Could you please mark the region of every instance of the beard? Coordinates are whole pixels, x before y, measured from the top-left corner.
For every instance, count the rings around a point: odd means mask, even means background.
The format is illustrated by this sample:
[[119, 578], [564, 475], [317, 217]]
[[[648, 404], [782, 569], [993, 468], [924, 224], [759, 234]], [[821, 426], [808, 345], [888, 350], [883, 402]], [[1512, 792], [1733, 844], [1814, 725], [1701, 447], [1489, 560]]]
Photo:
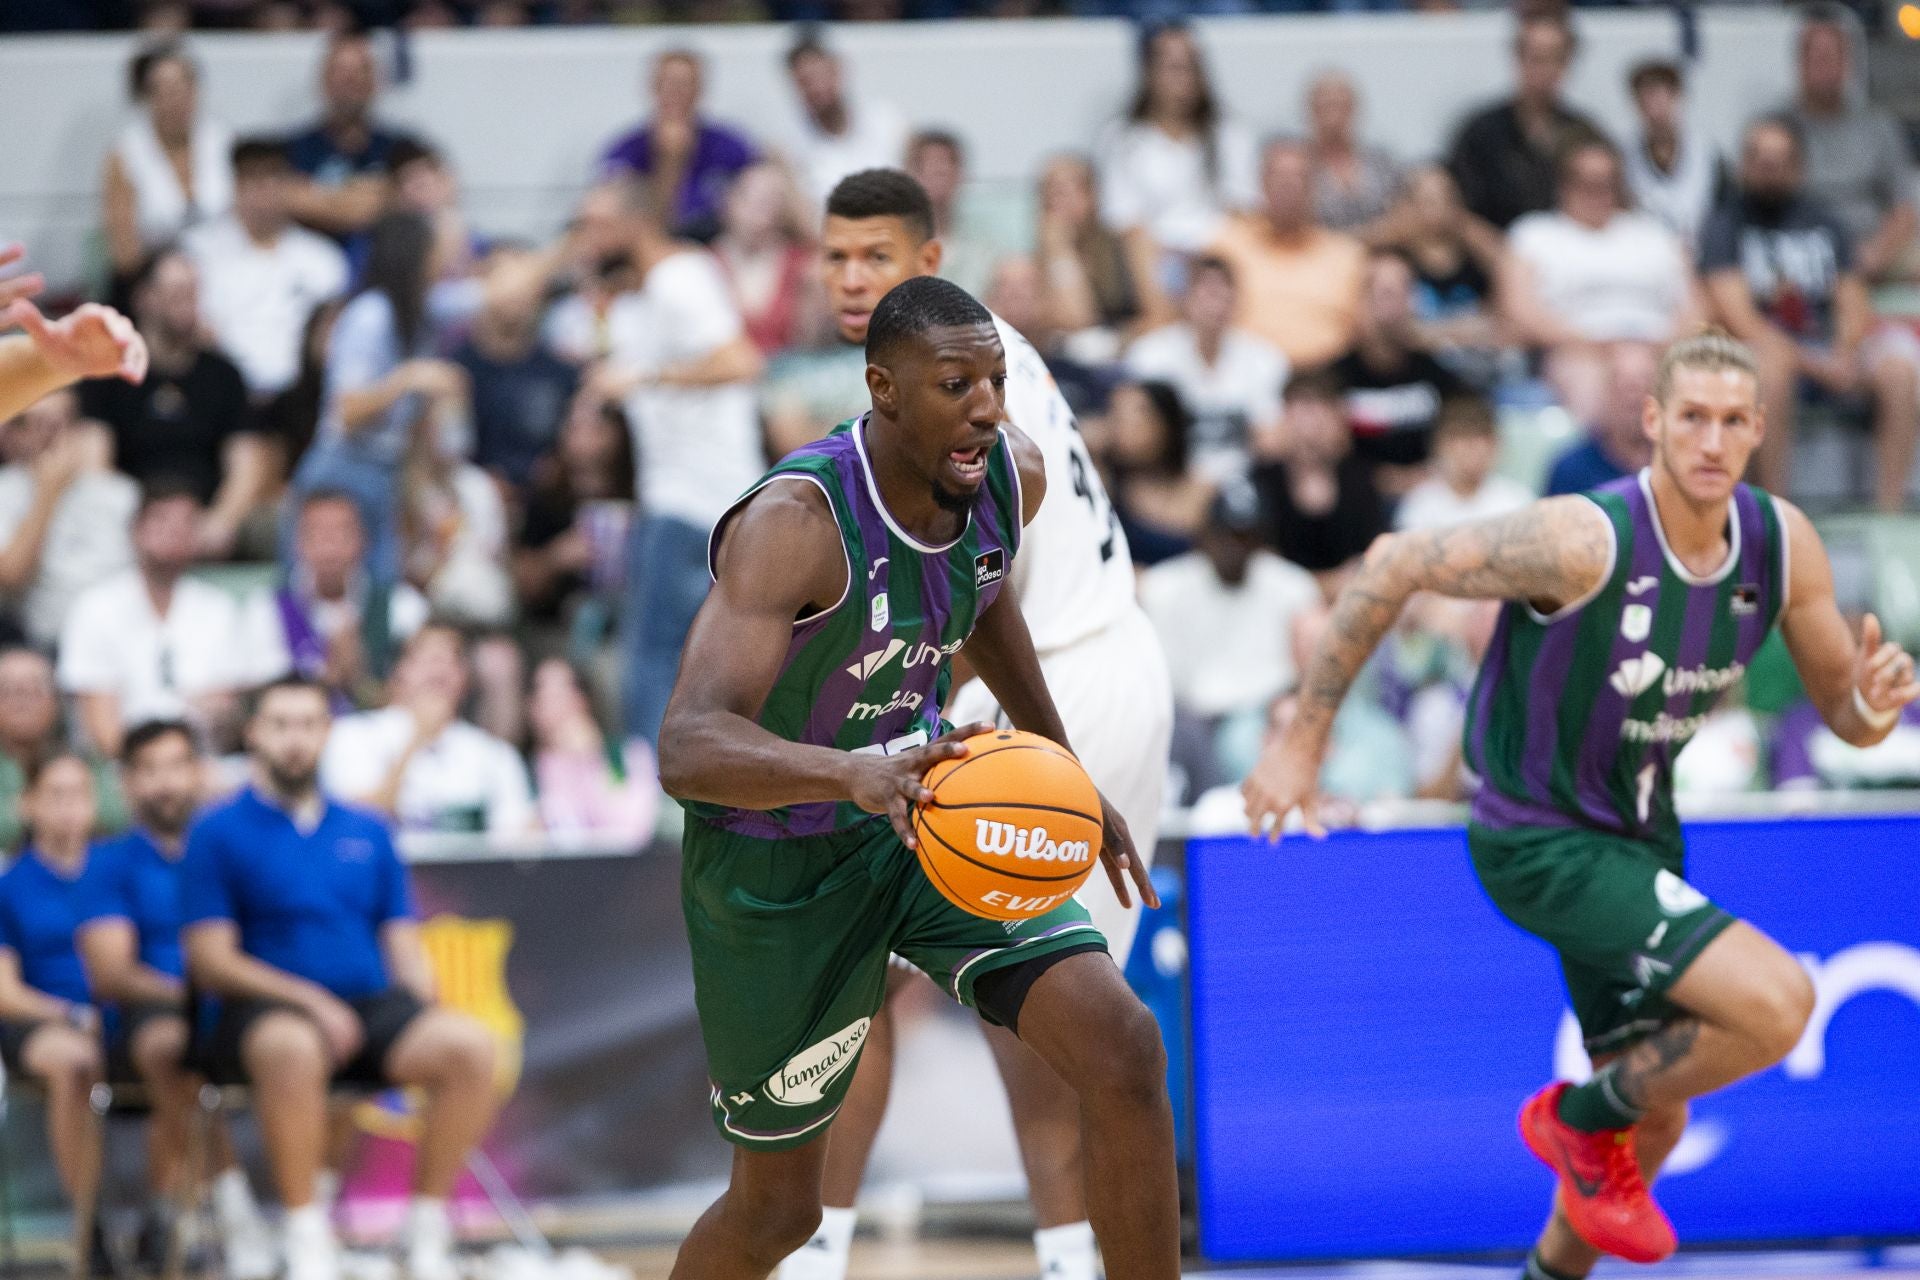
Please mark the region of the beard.
[[968, 514], [979, 496], [979, 489], [969, 492], [963, 492], [946, 488], [936, 480], [931, 486], [931, 493], [936, 504], [944, 511], [955, 514]]
[[167, 797], [152, 801], [136, 814], [141, 824], [153, 832], [164, 837], [173, 838], [183, 834], [190, 823], [193, 814], [194, 804], [192, 797]]
[[266, 772], [275, 789], [284, 796], [293, 797], [303, 796], [313, 790], [317, 784], [318, 761], [280, 762], [270, 760], [264, 762]]

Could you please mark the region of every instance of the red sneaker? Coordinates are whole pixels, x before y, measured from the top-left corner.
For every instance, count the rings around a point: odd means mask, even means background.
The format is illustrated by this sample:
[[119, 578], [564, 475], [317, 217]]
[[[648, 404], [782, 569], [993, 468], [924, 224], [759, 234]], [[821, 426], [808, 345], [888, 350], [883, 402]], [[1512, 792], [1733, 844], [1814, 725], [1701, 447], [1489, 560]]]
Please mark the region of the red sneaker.
[[1529, 1150], [1558, 1174], [1562, 1209], [1575, 1233], [1595, 1248], [1636, 1263], [1654, 1263], [1669, 1257], [1678, 1245], [1670, 1221], [1649, 1194], [1635, 1157], [1632, 1128], [1591, 1133], [1569, 1127], [1558, 1115], [1559, 1103], [1569, 1085], [1560, 1081], [1529, 1097], [1520, 1114], [1520, 1132]]

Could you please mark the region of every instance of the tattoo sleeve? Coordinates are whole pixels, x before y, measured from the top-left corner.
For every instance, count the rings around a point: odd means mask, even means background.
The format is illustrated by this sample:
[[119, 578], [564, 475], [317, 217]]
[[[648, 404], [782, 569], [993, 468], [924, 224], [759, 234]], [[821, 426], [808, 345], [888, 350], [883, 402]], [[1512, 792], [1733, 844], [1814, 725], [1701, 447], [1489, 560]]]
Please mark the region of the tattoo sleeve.
[[1614, 1067], [1613, 1086], [1621, 1101], [1634, 1108], [1644, 1108], [1646, 1104], [1646, 1089], [1653, 1079], [1685, 1057], [1692, 1049], [1700, 1031], [1698, 1019], [1687, 1017], [1670, 1023], [1627, 1052]]
[[1613, 552], [1611, 523], [1601, 510], [1583, 497], [1545, 499], [1506, 517], [1440, 529], [1394, 535], [1378, 540], [1335, 601], [1326, 633], [1303, 676], [1298, 724], [1304, 730], [1325, 735], [1354, 678], [1391, 627], [1410, 595], [1423, 590], [1454, 597], [1527, 600], [1557, 608], [1590, 592], [1607, 574]]

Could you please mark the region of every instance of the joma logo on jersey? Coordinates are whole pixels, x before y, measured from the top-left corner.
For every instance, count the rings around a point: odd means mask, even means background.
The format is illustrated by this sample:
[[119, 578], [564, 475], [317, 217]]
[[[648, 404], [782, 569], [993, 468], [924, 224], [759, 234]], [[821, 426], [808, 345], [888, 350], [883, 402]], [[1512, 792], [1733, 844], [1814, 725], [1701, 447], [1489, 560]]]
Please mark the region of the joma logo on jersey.
[[871, 1018], [862, 1018], [840, 1031], [803, 1051], [790, 1060], [766, 1083], [765, 1090], [771, 1100], [781, 1105], [798, 1106], [819, 1102], [832, 1082], [852, 1066], [870, 1029]]
[[1036, 861], [1082, 863], [1089, 861], [1091, 856], [1091, 843], [1084, 841], [1051, 841], [1044, 827], [1022, 828], [1006, 823], [981, 819], [976, 821], [976, 845], [979, 852], [990, 855], [1006, 855]]
[[964, 638], [943, 646], [920, 642], [910, 647], [906, 642], [896, 637], [889, 640], [885, 649], [864, 655], [846, 668], [848, 674], [864, 680], [870, 679], [896, 657], [904, 652], [903, 669], [908, 670], [927, 663], [940, 661], [957, 652], [964, 643]]

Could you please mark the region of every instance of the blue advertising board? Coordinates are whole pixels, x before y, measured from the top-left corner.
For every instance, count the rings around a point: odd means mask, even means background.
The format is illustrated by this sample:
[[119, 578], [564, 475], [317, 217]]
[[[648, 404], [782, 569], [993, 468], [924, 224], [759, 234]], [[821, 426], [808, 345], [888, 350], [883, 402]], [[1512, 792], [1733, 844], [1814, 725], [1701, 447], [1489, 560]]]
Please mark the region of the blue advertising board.
[[[1547, 1213], [1552, 1177], [1519, 1143], [1515, 1118], [1522, 1099], [1553, 1077], [1584, 1078], [1587, 1068], [1549, 949], [1502, 919], [1477, 887], [1459, 829], [1288, 838], [1276, 847], [1238, 837], [1195, 839], [1188, 851], [1194, 1113], [1202, 1254], [1219, 1262], [1522, 1250]], [[1920, 1236], [1920, 817], [1730, 821], [1689, 826], [1689, 880], [1802, 958], [1819, 994], [1812, 1026], [1783, 1065], [1695, 1103], [1688, 1134], [1657, 1190], [1684, 1244]]]

